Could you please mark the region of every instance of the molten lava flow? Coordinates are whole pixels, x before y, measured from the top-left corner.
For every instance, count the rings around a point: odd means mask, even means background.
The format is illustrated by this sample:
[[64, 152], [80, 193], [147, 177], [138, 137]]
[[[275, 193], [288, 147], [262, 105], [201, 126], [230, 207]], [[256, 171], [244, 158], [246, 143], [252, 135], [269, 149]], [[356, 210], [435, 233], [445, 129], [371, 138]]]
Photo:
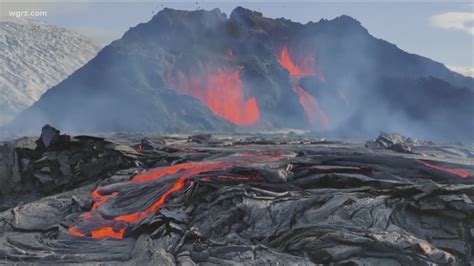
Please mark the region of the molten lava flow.
[[92, 195], [92, 197], [95, 201], [94, 205], [92, 206], [92, 210], [94, 210], [101, 206], [102, 205], [109, 200], [109, 198], [116, 196], [118, 194], [117, 192], [111, 193], [113, 194], [101, 196], [97, 190], [95, 190]]
[[126, 215], [122, 215], [115, 217], [115, 221], [121, 221], [129, 223], [131, 223], [139, 221], [145, 218], [151, 214], [157, 211], [165, 202], [168, 197], [173, 193], [177, 191], [179, 191], [183, 189], [185, 185], [186, 178], [184, 176], [180, 178], [179, 178], [177, 182], [168, 190], [163, 194], [161, 198], [150, 207], [143, 211], [138, 212]]
[[[69, 228], [69, 234], [79, 237], [104, 238], [106, 237], [120, 239], [124, 237], [129, 224], [141, 221], [161, 208], [172, 194], [192, 186], [193, 182], [190, 178], [197, 177], [202, 173], [231, 168], [235, 166], [266, 162], [267, 163], [276, 162], [288, 156], [281, 153], [273, 152], [248, 152], [246, 153], [236, 154], [226, 157], [222, 160], [218, 161], [200, 162], [189, 162], [177, 165], [166, 167], [159, 167], [140, 174], [131, 179], [128, 184], [140, 184], [153, 182], [158, 180], [162, 180], [161, 186], [170, 188], [165, 190], [157, 200], [143, 210], [132, 213], [123, 214], [107, 219], [102, 216], [99, 207], [114, 199], [120, 198], [122, 192], [118, 191], [109, 191], [110, 187], [99, 188], [92, 192], [92, 198], [94, 201], [91, 211], [81, 216], [77, 224]], [[258, 179], [258, 177], [220, 174], [215, 176], [216, 180], [250, 181]], [[203, 182], [214, 180], [214, 177], [208, 175], [199, 177]], [[173, 177], [175, 174], [180, 176], [176, 179], [162, 179], [165, 177]]]
[[180, 93], [194, 97], [206, 105], [215, 114], [235, 124], [239, 125], [248, 126], [256, 124], [259, 120], [260, 116], [260, 111], [256, 99], [252, 97], [246, 100], [244, 98], [243, 83], [240, 78], [240, 69], [227, 70], [223, 68], [218, 68], [215, 72], [211, 73], [208, 68], [207, 72], [204, 77], [198, 76], [189, 77], [179, 71], [177, 82], [169, 82], [169, 86]]
[[329, 124], [329, 122], [327, 116], [322, 110], [320, 107], [318, 102], [315, 97], [312, 96], [299, 86], [295, 85], [293, 88], [295, 92], [299, 95], [299, 101], [304, 110], [307, 115], [308, 120], [310, 124], [314, 126], [317, 124], [318, 118], [318, 113], [322, 124], [325, 128], [328, 128]]
[[149, 182], [161, 178], [166, 175], [171, 175], [183, 171], [183, 174], [173, 186], [163, 194], [161, 198], [150, 207], [143, 211], [127, 215], [119, 216], [114, 219], [117, 221], [124, 221], [130, 223], [139, 221], [156, 211], [164, 204], [169, 195], [184, 188], [187, 179], [200, 173], [210, 171], [231, 167], [232, 164], [221, 162], [216, 162], [196, 163], [190, 162], [168, 167], [163, 167], [155, 169], [134, 177], [131, 181], [136, 183]]
[[71, 227], [70, 227], [68, 231], [69, 231], [70, 234], [76, 236], [81, 237], [85, 237], [85, 233], [83, 233], [79, 231], [73, 226]]
[[464, 179], [466, 179], [471, 176], [474, 176], [474, 173], [471, 173], [471, 172], [459, 169], [453, 169], [445, 167], [435, 165], [425, 162], [421, 160], [416, 160], [425, 166], [433, 169], [445, 172], [456, 175]]
[[[98, 239], [101, 238], [111, 238], [120, 239], [124, 237], [127, 228], [127, 224], [122, 222], [118, 223], [103, 218], [100, 213], [96, 209], [98, 208], [94, 208], [89, 212], [84, 214], [80, 217], [78, 222], [81, 227], [75, 226], [71, 226], [68, 230], [70, 234], [79, 237], [89, 237]], [[82, 228], [88, 228], [87, 232]]]
[[117, 231], [112, 227], [103, 227], [103, 228], [96, 230], [92, 231], [91, 234], [92, 238], [103, 238], [107, 237], [119, 239], [123, 238], [126, 229], [125, 227], [120, 229]]
[[315, 68], [316, 64], [314, 58], [310, 55], [305, 57], [301, 64], [296, 64], [290, 55], [288, 48], [285, 46], [281, 51], [279, 57], [279, 62], [283, 67], [289, 71], [292, 83], [293, 83], [293, 90], [297, 93], [299, 97], [299, 101], [302, 107], [306, 114], [308, 121], [312, 127], [317, 126], [318, 116], [320, 121], [324, 128], [329, 128], [329, 122], [328, 118], [326, 114], [321, 108], [316, 98], [307, 92], [302, 88], [298, 84], [300, 78], [306, 76], [315, 76], [319, 77], [324, 82], [324, 77], [316, 72]]
[[230, 164], [225, 164], [220, 162], [212, 163], [200, 163], [188, 162], [172, 166], [166, 167], [159, 167], [148, 171], [138, 175], [134, 177], [131, 181], [137, 183], [147, 182], [155, 180], [161, 178], [166, 175], [170, 175], [175, 174], [181, 171], [188, 171], [188, 175], [189, 174], [197, 173], [203, 171], [209, 171], [214, 170], [220, 168], [230, 167]]
[[283, 67], [287, 69], [292, 77], [314, 76], [316, 75], [315, 66], [315, 61], [313, 57], [311, 56], [307, 56], [303, 62], [299, 65], [295, 64], [289, 53], [288, 47], [284, 46], [280, 53], [279, 60], [279, 62]]

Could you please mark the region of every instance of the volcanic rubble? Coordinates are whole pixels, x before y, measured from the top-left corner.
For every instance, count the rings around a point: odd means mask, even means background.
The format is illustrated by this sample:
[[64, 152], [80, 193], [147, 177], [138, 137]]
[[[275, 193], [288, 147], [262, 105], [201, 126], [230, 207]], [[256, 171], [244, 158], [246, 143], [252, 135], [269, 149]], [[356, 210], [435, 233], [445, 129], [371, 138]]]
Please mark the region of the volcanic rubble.
[[[25, 138], [4, 142], [0, 146], [1, 211], [0, 216], [0, 263], [121, 263], [162, 265], [225, 264], [329, 264], [432, 265], [436, 264], [465, 265], [474, 263], [474, 149], [459, 145], [443, 145], [411, 140], [397, 135], [383, 134], [374, 142], [328, 141], [295, 134], [212, 135], [206, 134], [192, 136], [180, 135], [162, 136], [116, 135], [106, 138], [61, 135], [59, 131], [46, 125], [39, 139]], [[410, 151], [398, 148], [410, 146]]]

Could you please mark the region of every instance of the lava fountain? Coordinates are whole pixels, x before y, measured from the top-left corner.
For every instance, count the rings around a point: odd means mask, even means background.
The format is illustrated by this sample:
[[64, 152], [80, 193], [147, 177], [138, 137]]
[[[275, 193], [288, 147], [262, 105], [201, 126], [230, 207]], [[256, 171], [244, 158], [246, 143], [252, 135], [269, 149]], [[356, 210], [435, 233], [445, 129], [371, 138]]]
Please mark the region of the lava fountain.
[[227, 69], [223, 67], [217, 68], [214, 72], [208, 66], [204, 74], [192, 76], [184, 74], [183, 72], [178, 72], [177, 79], [168, 79], [168, 83], [169, 87], [182, 94], [191, 96], [197, 99], [208, 107], [214, 114], [223, 118], [237, 125], [244, 126], [250, 126], [256, 124], [260, 118], [260, 110], [256, 100], [253, 96], [245, 100], [244, 95], [243, 83], [240, 77], [241, 68]]

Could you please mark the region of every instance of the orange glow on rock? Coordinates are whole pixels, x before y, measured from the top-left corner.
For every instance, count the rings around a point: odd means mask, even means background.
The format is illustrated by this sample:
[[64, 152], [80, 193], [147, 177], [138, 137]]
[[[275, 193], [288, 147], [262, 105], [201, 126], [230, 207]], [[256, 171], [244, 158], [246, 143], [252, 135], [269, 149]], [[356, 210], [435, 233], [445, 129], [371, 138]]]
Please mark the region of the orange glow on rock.
[[453, 169], [445, 167], [432, 164], [426, 162], [421, 160], [416, 160], [425, 166], [433, 169], [445, 172], [456, 175], [464, 179], [466, 179], [471, 176], [474, 176], [474, 174], [468, 171], [463, 170], [459, 169]]
[[311, 56], [307, 56], [303, 62], [299, 65], [295, 64], [293, 60], [290, 55], [288, 47], [284, 46], [282, 50], [281, 50], [279, 58], [279, 62], [284, 68], [288, 70], [291, 76], [296, 77], [310, 76], [314, 76], [316, 75], [315, 66], [315, 61], [313, 57]]
[[121, 239], [125, 236], [124, 235], [126, 229], [125, 227], [120, 229], [119, 230], [118, 232], [113, 229], [115, 228], [109, 227], [102, 227], [101, 229], [95, 230], [91, 232], [91, 237], [94, 238], [102, 238], [106, 237], [110, 238]]
[[172, 187], [163, 194], [161, 198], [150, 207], [146, 210], [131, 214], [118, 216], [114, 219], [117, 221], [123, 221], [129, 223], [131, 223], [139, 221], [145, 218], [149, 215], [157, 211], [165, 202], [169, 195], [184, 188], [184, 184], [187, 178], [181, 177]]
[[254, 96], [247, 99], [244, 98], [244, 94], [243, 83], [240, 77], [240, 68], [228, 70], [224, 68], [219, 68], [215, 71], [210, 71], [208, 66], [205, 75], [188, 76], [179, 71], [177, 80], [171, 79], [168, 81], [170, 87], [180, 93], [191, 96], [197, 99], [207, 106], [213, 113], [237, 125], [248, 126], [256, 124], [260, 118], [260, 112], [258, 104]]
[[206, 171], [210, 171], [224, 168], [232, 166], [231, 164], [222, 162], [212, 162], [208, 163], [194, 162], [189, 162], [167, 167], [159, 167], [140, 174], [134, 177], [131, 181], [136, 183], [147, 182], [155, 180], [160, 178], [166, 175], [170, 175], [175, 174], [181, 171], [187, 170], [191, 170], [189, 174], [192, 174]]
[[94, 195], [92, 196], [95, 201], [95, 202], [92, 207], [92, 210], [98, 209], [97, 208], [105, 203], [108, 199], [117, 195], [118, 194], [117, 192], [113, 192], [113, 193], [109, 195], [101, 196], [94, 198]]
[[295, 85], [293, 88], [295, 92], [299, 95], [299, 101], [305, 112], [307, 116], [309, 123], [313, 126], [317, 125], [318, 119], [318, 114], [320, 119], [321, 124], [328, 129], [329, 123], [327, 116], [324, 112], [320, 107], [318, 102], [315, 97], [312, 96], [299, 86]]
[[68, 230], [70, 234], [78, 237], [84, 237], [85, 235], [86, 234], [79, 231], [73, 226], [70, 226]]
[[[247, 165], [252, 163], [265, 162], [276, 162], [287, 156], [277, 152], [245, 152], [225, 157], [225, 160], [202, 162], [189, 162], [172, 166], [155, 168], [137, 175], [128, 182], [133, 183], [145, 183], [155, 181], [167, 176], [179, 175], [177, 179], [172, 179], [161, 184], [170, 186], [160, 197], [160, 198], [145, 209], [132, 213], [119, 215], [107, 219], [102, 216], [99, 207], [112, 199], [120, 196], [120, 192], [104, 192], [108, 190], [99, 188], [92, 192], [92, 197], [95, 202], [90, 211], [82, 215], [75, 226], [71, 226], [68, 230], [71, 235], [79, 237], [104, 238], [114, 238], [119, 239], [123, 238], [128, 227], [128, 225], [142, 220], [159, 210], [167, 201], [170, 196], [191, 186], [194, 182], [189, 178], [198, 177], [204, 181], [210, 181], [210, 177], [206, 175], [198, 176], [201, 174], [233, 167], [237, 165]], [[222, 180], [234, 180], [239, 182], [252, 181], [260, 178], [256, 176], [245, 176], [217, 175], [215, 179]]]
[[98, 190], [97, 189], [93, 191], [92, 194], [92, 199], [96, 200], [97, 199], [98, 199], [102, 196]]
[[316, 63], [314, 57], [310, 55], [306, 55], [300, 64], [296, 64], [289, 52], [288, 47], [284, 46], [279, 55], [279, 63], [289, 72], [293, 87], [294, 92], [298, 94], [300, 104], [305, 112], [309, 123], [313, 127], [317, 127], [318, 119], [324, 128], [329, 128], [329, 120], [326, 114], [322, 109], [316, 98], [298, 85], [299, 79], [306, 76], [317, 76], [320, 80], [324, 81], [324, 77], [315, 71]]

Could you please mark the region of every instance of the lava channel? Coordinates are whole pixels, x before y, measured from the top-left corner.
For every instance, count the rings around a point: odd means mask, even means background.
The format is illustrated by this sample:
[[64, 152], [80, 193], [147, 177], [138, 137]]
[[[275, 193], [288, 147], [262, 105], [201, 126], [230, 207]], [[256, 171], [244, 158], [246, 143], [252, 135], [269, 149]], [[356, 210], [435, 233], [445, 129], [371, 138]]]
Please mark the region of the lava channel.
[[316, 127], [319, 121], [325, 129], [329, 127], [329, 120], [326, 113], [322, 109], [316, 98], [298, 85], [300, 78], [307, 76], [315, 76], [324, 81], [324, 77], [322, 75], [318, 74], [315, 68], [316, 64], [314, 57], [310, 55], [305, 56], [300, 64], [296, 64], [290, 54], [287, 45], [280, 51], [279, 58], [279, 62], [284, 68], [288, 70], [291, 78], [293, 90], [299, 97], [299, 101], [307, 117], [309, 123], [312, 127]]
[[[220, 160], [204, 162], [189, 162], [167, 167], [160, 167], [138, 174], [128, 182], [120, 183], [97, 188], [91, 195], [94, 203], [90, 211], [80, 216], [76, 224], [68, 229], [70, 234], [78, 237], [103, 238], [110, 238], [123, 239], [129, 225], [140, 221], [155, 213], [167, 202], [168, 198], [179, 191], [187, 190], [193, 183], [192, 178], [198, 178], [202, 181], [209, 181], [211, 177], [202, 174], [218, 170], [230, 169], [236, 166], [247, 166], [256, 164], [276, 162], [291, 155], [274, 152], [245, 152], [228, 156]], [[235, 176], [227, 174], [215, 175], [216, 180], [231, 180], [239, 182], [260, 180], [258, 176]]]

